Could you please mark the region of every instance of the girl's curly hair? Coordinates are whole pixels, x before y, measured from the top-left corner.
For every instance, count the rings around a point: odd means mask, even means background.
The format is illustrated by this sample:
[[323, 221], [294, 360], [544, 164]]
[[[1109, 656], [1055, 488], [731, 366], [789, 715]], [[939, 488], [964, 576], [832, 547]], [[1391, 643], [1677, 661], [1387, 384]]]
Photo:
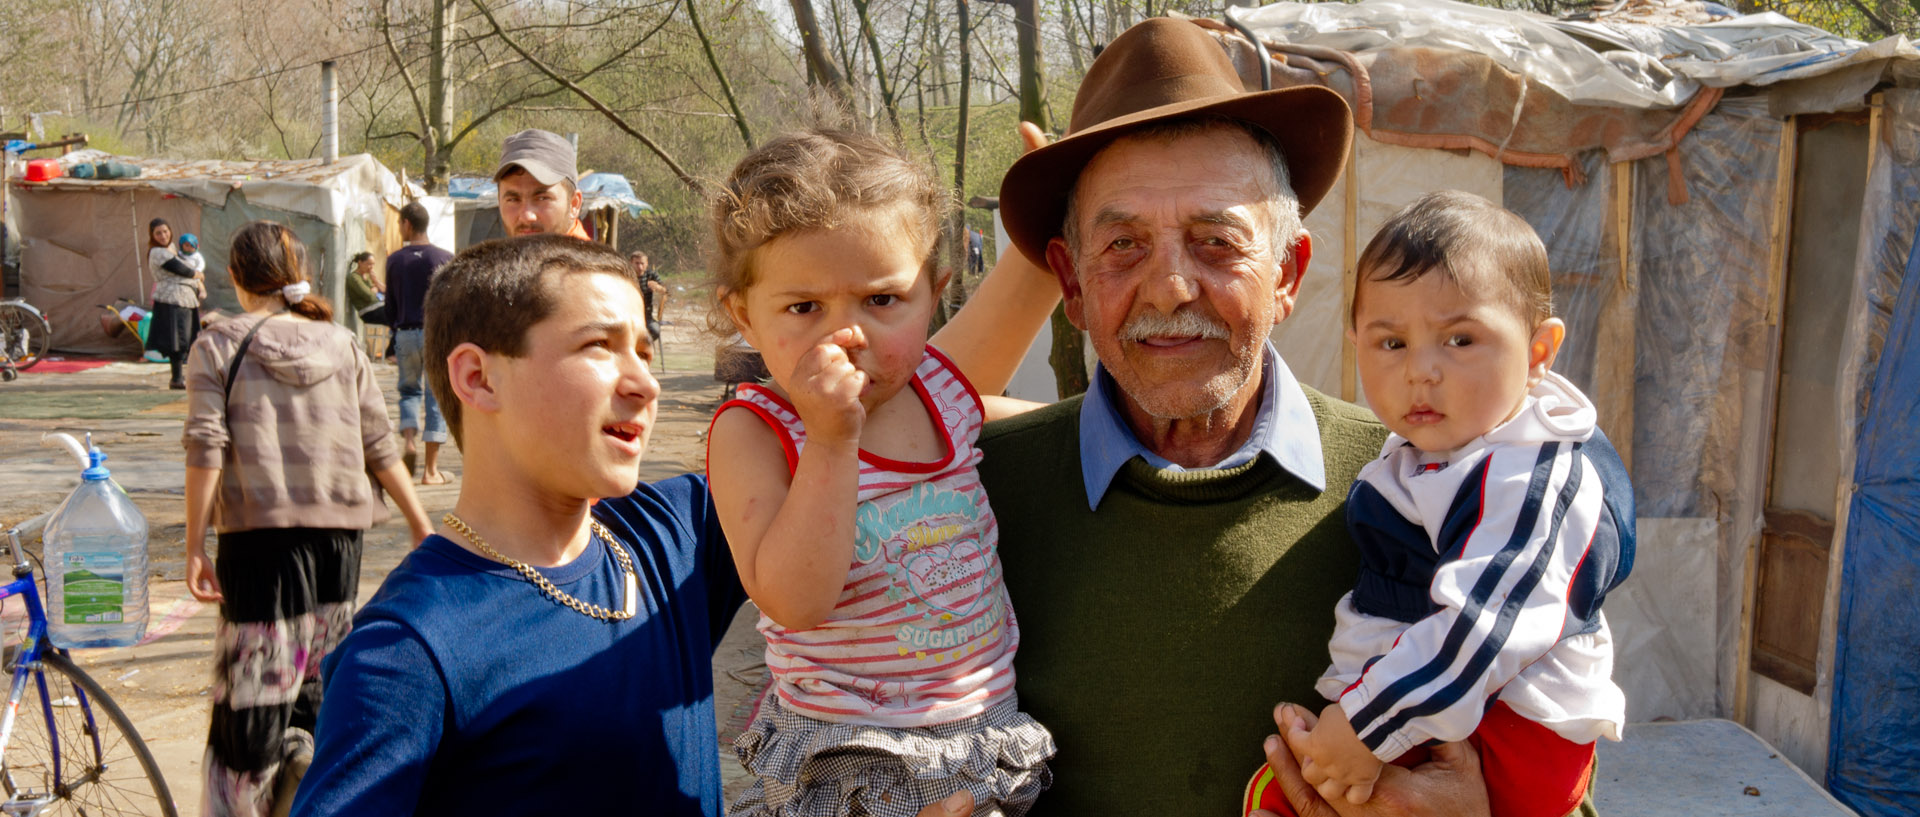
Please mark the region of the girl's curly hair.
[[719, 336], [737, 330], [721, 305], [729, 295], [743, 292], [755, 283], [754, 251], [783, 234], [837, 228], [879, 211], [902, 206], [909, 234], [925, 248], [923, 268], [930, 276], [936, 268], [943, 222], [951, 205], [948, 192], [934, 181], [927, 169], [896, 146], [874, 135], [838, 130], [805, 130], [776, 137], [748, 154], [733, 169], [710, 204], [715, 249], [708, 265], [714, 277], [713, 307], [709, 312], [709, 326]]

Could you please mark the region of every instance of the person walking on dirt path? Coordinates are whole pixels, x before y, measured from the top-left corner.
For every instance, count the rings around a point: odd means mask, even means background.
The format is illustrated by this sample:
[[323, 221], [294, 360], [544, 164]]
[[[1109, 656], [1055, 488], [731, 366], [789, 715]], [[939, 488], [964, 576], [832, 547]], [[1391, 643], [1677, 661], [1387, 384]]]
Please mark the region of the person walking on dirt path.
[[[430, 374], [467, 467], [454, 508], [438, 530], [392, 570], [325, 668], [326, 694], [314, 760], [292, 807], [294, 817], [363, 815], [608, 814], [721, 817], [721, 790], [711, 657], [745, 597], [702, 475], [640, 483], [639, 467], [657, 417], [660, 387], [653, 374], [638, 279], [622, 254], [596, 243], [539, 235], [484, 242], [465, 250], [435, 278], [427, 321]], [[963, 802], [930, 806], [919, 817], [961, 817], [972, 810]]]
[[425, 386], [424, 333], [424, 303], [432, 276], [452, 259], [452, 253], [430, 243], [427, 234], [430, 218], [424, 205], [414, 200], [400, 210], [400, 232], [406, 245], [388, 256], [386, 263], [389, 311], [398, 368], [400, 431], [403, 442], [402, 462], [411, 476], [419, 458], [420, 443], [425, 442], [420, 479], [424, 485], [445, 484], [450, 478], [438, 468], [440, 449], [448, 439], [447, 426], [436, 398]]
[[167, 357], [170, 368], [169, 389], [186, 389], [183, 368], [200, 329], [199, 309], [202, 295], [196, 272], [178, 259], [171, 226], [165, 219], [155, 218], [149, 222], [147, 260], [148, 272], [157, 280], [152, 294], [153, 302], [146, 348]]
[[[431, 533], [431, 525], [394, 451], [384, 402], [368, 360], [350, 331], [333, 323], [330, 303], [310, 291], [306, 249], [288, 228], [273, 222], [251, 222], [234, 235], [228, 268], [245, 314], [217, 324], [196, 341], [188, 366], [188, 417], [185, 425], [188, 590], [198, 600], [221, 603], [214, 641], [215, 676], [212, 716], [204, 761], [203, 815], [249, 817], [271, 812], [281, 771], [300, 769], [320, 705], [319, 660], [348, 633], [357, 592], [363, 531], [387, 518], [387, 510], [366, 476], [373, 473], [407, 519], [415, 542]], [[203, 544], [209, 524], [218, 526], [218, 560], [210, 560]]]
[[644, 251], [634, 251], [629, 256], [629, 262], [633, 267], [641, 282], [648, 332], [657, 352], [661, 339], [661, 331], [668, 292], [658, 273], [651, 268], [649, 258]]
[[505, 140], [501, 160], [494, 174], [500, 215], [508, 236], [550, 233], [567, 235], [585, 240], [592, 240], [579, 220], [583, 198], [577, 186], [576, 152], [572, 143], [562, 136], [545, 130], [529, 129], [513, 134]]

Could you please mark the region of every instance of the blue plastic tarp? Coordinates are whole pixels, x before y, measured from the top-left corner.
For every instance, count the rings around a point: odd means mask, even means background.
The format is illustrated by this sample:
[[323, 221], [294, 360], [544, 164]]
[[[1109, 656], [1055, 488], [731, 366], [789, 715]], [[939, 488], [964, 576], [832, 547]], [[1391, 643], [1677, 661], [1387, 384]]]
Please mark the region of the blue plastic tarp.
[[1885, 340], [1859, 442], [1854, 480], [1857, 486], [1849, 510], [1836, 644], [1833, 708], [1827, 784], [1834, 795], [1867, 817], [1920, 814], [1920, 401], [1913, 398], [1920, 393], [1920, 236], [1917, 232]]
[[448, 195], [453, 198], [470, 199], [475, 199], [494, 195], [498, 189], [496, 183], [490, 179], [470, 177], [455, 177], [448, 180]]
[[638, 198], [628, 180], [623, 175], [608, 173], [590, 173], [579, 180], [579, 189], [589, 198], [594, 197], [615, 202], [620, 205], [628, 217], [638, 217], [643, 211], [652, 209], [650, 204]]

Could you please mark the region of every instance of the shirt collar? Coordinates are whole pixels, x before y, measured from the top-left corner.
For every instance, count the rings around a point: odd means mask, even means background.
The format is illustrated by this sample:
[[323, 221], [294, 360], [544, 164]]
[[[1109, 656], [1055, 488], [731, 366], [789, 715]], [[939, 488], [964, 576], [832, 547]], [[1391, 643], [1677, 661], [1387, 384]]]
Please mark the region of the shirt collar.
[[1084, 486], [1089, 507], [1095, 510], [1121, 468], [1136, 455], [1158, 468], [1176, 470], [1213, 470], [1241, 466], [1264, 454], [1286, 471], [1318, 491], [1325, 490], [1325, 469], [1317, 422], [1306, 394], [1270, 341], [1263, 345], [1263, 382], [1252, 433], [1240, 449], [1210, 468], [1184, 469], [1156, 455], [1139, 442], [1121, 412], [1118, 386], [1102, 365], [1097, 368], [1080, 410], [1080, 449]]

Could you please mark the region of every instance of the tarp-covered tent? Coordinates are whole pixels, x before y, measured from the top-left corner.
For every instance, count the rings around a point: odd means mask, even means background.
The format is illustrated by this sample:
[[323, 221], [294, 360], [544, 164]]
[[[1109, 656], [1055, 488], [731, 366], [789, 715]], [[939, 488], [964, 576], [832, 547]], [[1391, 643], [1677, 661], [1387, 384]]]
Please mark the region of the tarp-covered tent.
[[[579, 189], [582, 195], [581, 219], [594, 239], [617, 248], [618, 217], [636, 218], [653, 207], [638, 198], [628, 180], [621, 174], [594, 172], [579, 178]], [[457, 177], [449, 181], [449, 194], [454, 204], [456, 223], [454, 248], [461, 249], [489, 239], [505, 237], [505, 230], [499, 216], [496, 184], [488, 178]]]
[[[1549, 248], [1558, 308], [1571, 330], [1556, 367], [1595, 397], [1604, 428], [1631, 466], [1640, 536], [1635, 574], [1608, 602], [1631, 719], [1726, 717], [1744, 722], [1855, 807], [1873, 815], [1920, 814], [1920, 792], [1913, 783], [1920, 732], [1911, 700], [1880, 717], [1873, 699], [1835, 696], [1835, 653], [1848, 654], [1846, 688], [1914, 696], [1914, 576], [1920, 572], [1912, 446], [1913, 363], [1882, 377], [1891, 320], [1911, 329], [1913, 297], [1895, 311], [1920, 215], [1920, 53], [1900, 36], [1866, 45], [1768, 14], [1732, 17], [1714, 3], [1631, 0], [1570, 20], [1436, 0], [1366, 0], [1360, 3], [1280, 4], [1229, 12], [1264, 43], [1273, 86], [1323, 84], [1343, 94], [1356, 114], [1356, 149], [1341, 182], [1306, 220], [1316, 246], [1295, 311], [1273, 337], [1299, 379], [1329, 393], [1364, 402], [1343, 333], [1357, 254], [1387, 216], [1425, 191], [1467, 189], [1520, 213]], [[1228, 23], [1195, 20], [1215, 34], [1252, 90], [1262, 86], [1259, 52]], [[1872, 562], [1853, 564], [1848, 505], [1874, 508]], [[1864, 662], [1847, 640], [1866, 628], [1880, 636], [1866, 649], [1899, 651]], [[1861, 433], [1868, 410], [1903, 414]], [[1842, 595], [1853, 631], [1835, 639]]]
[[329, 165], [320, 160], [242, 162], [173, 160], [112, 156], [96, 151], [80, 151], [61, 158], [66, 166], [112, 160], [141, 168], [140, 177], [114, 180], [63, 178], [38, 183], [15, 179], [7, 189], [10, 218], [19, 228], [22, 297], [50, 315], [55, 350], [93, 354], [119, 354], [134, 348], [126, 338], [109, 339], [100, 330], [98, 306], [122, 297], [145, 305], [154, 282], [146, 267], [146, 224], [155, 217], [168, 219], [175, 233], [197, 233], [208, 267], [209, 307], [232, 311], [239, 306], [224, 272], [231, 234], [250, 220], [267, 219], [289, 225], [308, 247], [317, 291], [339, 304], [344, 300], [345, 260], [356, 251], [397, 249], [396, 211], [401, 201], [401, 186], [394, 174], [369, 155], [346, 156]]

